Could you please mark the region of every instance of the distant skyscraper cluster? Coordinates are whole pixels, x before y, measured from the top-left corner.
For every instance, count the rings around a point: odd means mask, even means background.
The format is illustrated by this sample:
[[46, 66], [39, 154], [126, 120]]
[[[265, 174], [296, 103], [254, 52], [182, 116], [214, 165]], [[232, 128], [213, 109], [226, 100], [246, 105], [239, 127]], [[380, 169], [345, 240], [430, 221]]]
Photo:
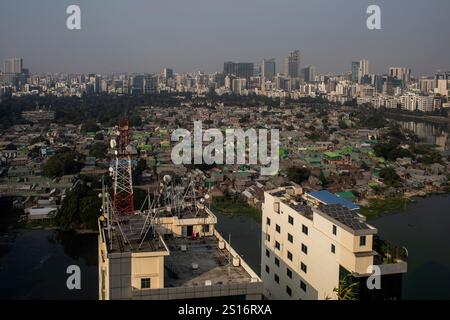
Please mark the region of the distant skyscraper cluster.
[[300, 50], [296, 50], [292, 52], [285, 58], [284, 65], [284, 72], [285, 76], [292, 78], [299, 78], [300, 76]]
[[0, 96], [11, 95], [35, 95], [78, 96], [99, 94], [138, 95], [166, 92], [188, 92], [200, 95], [214, 93], [221, 95], [225, 94], [246, 95], [256, 94], [274, 98], [281, 98], [321, 97], [336, 103], [350, 102], [360, 104], [368, 103], [376, 107], [428, 112], [450, 107], [448, 99], [450, 90], [450, 72], [439, 72], [433, 77], [414, 78], [409, 67], [390, 66], [384, 74], [371, 73], [369, 61], [365, 59], [351, 62], [351, 73], [333, 74], [319, 74], [315, 66], [309, 65], [302, 67], [301, 63], [302, 57], [300, 50], [294, 50], [286, 55], [281, 70], [277, 73], [277, 64], [275, 58], [267, 57], [256, 63], [226, 61], [223, 66], [223, 71], [210, 74], [199, 72], [181, 74], [166, 66], [160, 73], [116, 74], [108, 75], [92, 74], [30, 75], [21, 58], [11, 58], [4, 61], [3, 65], [4, 69], [0, 77]]
[[242, 78], [248, 79], [254, 75], [254, 63], [232, 62], [229, 61], [224, 63], [224, 67], [223, 71], [224, 75], [233, 75]]
[[273, 58], [269, 59], [263, 59], [261, 66], [261, 76], [267, 80], [272, 81], [276, 74], [276, 60]]
[[1, 79], [0, 78], [0, 83], [7, 84], [12, 86], [16, 88], [20, 88], [20, 86], [25, 84], [29, 75], [29, 70], [23, 68], [23, 58], [11, 58], [4, 61], [4, 67]]
[[352, 79], [351, 77], [352, 82], [356, 83], [360, 83], [363, 81], [364, 77], [369, 75], [369, 61], [364, 59], [363, 60], [357, 61], [352, 62], [352, 68], [351, 66], [352, 74]]

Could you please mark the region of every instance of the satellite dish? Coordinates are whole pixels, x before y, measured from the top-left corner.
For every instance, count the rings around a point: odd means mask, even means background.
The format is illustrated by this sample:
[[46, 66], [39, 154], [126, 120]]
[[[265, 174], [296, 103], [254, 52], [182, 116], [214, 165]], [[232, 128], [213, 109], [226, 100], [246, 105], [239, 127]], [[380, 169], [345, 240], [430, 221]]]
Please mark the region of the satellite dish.
[[204, 197], [203, 199], [202, 197], [200, 200], [200, 203], [204, 203], [205, 201]]
[[121, 132], [120, 134], [120, 131], [116, 131], [116, 135], [119, 136], [120, 136]]
[[115, 139], [111, 139], [110, 144], [111, 149], [115, 149], [117, 145], [117, 143]]
[[207, 200], [210, 198], [209, 194], [207, 194], [203, 197]]
[[109, 172], [112, 172], [110, 173], [114, 172], [114, 169], [112, 167], [109, 167]]
[[129, 144], [126, 148], [127, 153], [128, 152], [132, 152], [133, 150], [132, 146], [130, 145]]
[[166, 175], [163, 177], [163, 181], [167, 184], [168, 184], [170, 183], [172, 179], [170, 175]]

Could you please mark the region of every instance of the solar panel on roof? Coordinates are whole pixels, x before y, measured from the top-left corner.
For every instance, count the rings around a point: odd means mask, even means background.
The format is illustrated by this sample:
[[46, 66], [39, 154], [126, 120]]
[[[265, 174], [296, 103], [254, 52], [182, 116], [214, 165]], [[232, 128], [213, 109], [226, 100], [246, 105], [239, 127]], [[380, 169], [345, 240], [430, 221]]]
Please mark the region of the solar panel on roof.
[[347, 208], [339, 204], [334, 204], [328, 205], [320, 204], [317, 208], [332, 218], [355, 230], [369, 229], [368, 228], [367, 224], [363, 223], [358, 216]]

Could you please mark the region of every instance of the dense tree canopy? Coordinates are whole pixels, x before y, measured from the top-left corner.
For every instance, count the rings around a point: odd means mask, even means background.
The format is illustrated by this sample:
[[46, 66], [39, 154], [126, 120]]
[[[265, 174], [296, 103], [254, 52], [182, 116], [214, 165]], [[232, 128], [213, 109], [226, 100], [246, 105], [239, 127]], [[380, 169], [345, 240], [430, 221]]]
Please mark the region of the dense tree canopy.
[[401, 181], [399, 176], [398, 176], [393, 168], [387, 167], [388, 168], [383, 168], [380, 172], [380, 178], [382, 178], [385, 185], [392, 187], [396, 187], [401, 186]]
[[62, 148], [59, 150], [44, 163], [43, 168], [43, 175], [52, 178], [61, 177], [65, 175], [71, 174], [75, 174], [80, 172], [82, 166], [80, 162], [81, 158], [81, 155], [69, 148]]
[[306, 168], [298, 167], [292, 167], [287, 170], [287, 175], [290, 180], [298, 184], [300, 184], [305, 181], [308, 180], [311, 174], [310, 170]]
[[90, 147], [89, 151], [89, 155], [98, 159], [102, 159], [106, 158], [108, 151], [108, 146], [106, 143], [100, 142], [96, 142]]
[[90, 229], [97, 229], [97, 220], [100, 215], [101, 200], [98, 196], [98, 192], [95, 192], [90, 185], [90, 184], [83, 180], [79, 180], [75, 187], [68, 192], [62, 203], [62, 205], [56, 217], [56, 221], [59, 226], [64, 229], [69, 229], [75, 226], [81, 225]]

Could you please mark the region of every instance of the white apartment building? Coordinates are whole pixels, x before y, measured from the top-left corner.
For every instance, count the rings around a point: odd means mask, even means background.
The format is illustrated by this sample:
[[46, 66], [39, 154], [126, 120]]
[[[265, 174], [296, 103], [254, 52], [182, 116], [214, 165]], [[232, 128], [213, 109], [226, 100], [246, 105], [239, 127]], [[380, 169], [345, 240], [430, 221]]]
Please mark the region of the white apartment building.
[[401, 103], [402, 109], [410, 111], [415, 111], [417, 110], [418, 98], [419, 96], [416, 94], [408, 92], [408, 93], [405, 94], [401, 96]]
[[411, 92], [409, 92], [401, 96], [401, 101], [402, 109], [410, 111], [414, 111], [418, 110], [422, 112], [430, 112], [434, 111], [434, 96], [430, 95], [422, 95]]
[[[264, 294], [267, 299], [319, 300], [339, 298], [334, 288], [339, 288], [340, 279], [350, 273], [358, 284], [359, 299], [390, 298], [398, 298], [401, 294], [401, 275], [406, 272], [407, 263], [392, 254], [390, 263], [383, 263], [383, 257], [374, 248], [377, 229], [366, 223], [364, 218], [355, 211], [338, 204], [326, 204], [306, 195], [297, 185], [266, 192], [263, 206], [262, 227], [261, 278], [264, 284]], [[371, 274], [374, 263], [380, 267], [382, 288], [385, 291], [370, 292], [365, 288], [366, 279]]]
[[418, 110], [424, 112], [430, 112], [434, 111], [434, 96], [423, 95], [419, 95], [417, 101]]

